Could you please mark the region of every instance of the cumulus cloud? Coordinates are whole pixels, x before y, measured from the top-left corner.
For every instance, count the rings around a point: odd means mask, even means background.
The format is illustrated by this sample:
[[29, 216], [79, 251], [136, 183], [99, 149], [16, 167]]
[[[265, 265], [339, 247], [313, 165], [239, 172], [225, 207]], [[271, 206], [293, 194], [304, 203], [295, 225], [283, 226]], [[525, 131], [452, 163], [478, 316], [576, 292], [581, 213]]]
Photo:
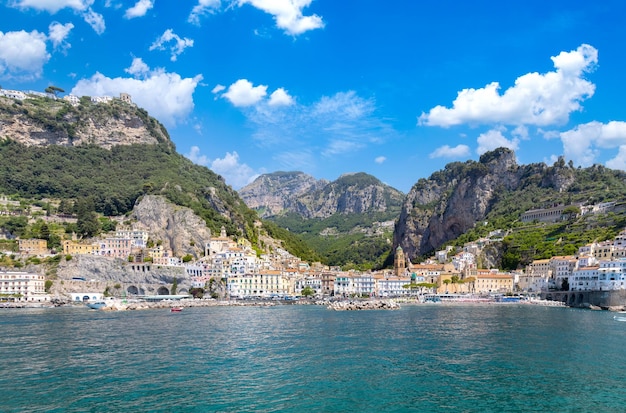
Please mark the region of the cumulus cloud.
[[375, 163], [380, 164], [384, 163], [387, 159], [385, 156], [379, 156], [374, 159]]
[[182, 38], [174, 33], [172, 29], [167, 29], [160, 37], [153, 42], [149, 49], [150, 51], [155, 50], [166, 50], [166, 44], [174, 43], [168, 47], [171, 53], [170, 61], [176, 61], [178, 56], [188, 47], [192, 47], [194, 44], [194, 40], [187, 38]]
[[608, 165], [617, 165], [623, 163], [622, 152], [622, 146], [626, 145], [626, 122], [620, 121], [612, 121], [606, 124], [594, 121], [585, 124], [579, 125], [575, 128], [560, 134], [566, 158], [571, 159], [578, 165], [585, 167], [593, 164], [598, 156], [601, 149], [612, 149], [619, 148], [619, 153], [617, 157], [607, 162], [607, 166], [614, 167]]
[[618, 153], [616, 157], [606, 162], [606, 166], [612, 169], [616, 169], [625, 170], [626, 172], [626, 145], [620, 145]]
[[512, 125], [530, 125], [541, 126], [567, 123], [570, 113], [581, 110], [581, 102], [595, 94], [595, 85], [584, 78], [584, 75], [594, 69], [598, 60], [598, 52], [594, 47], [584, 44], [575, 50], [563, 53], [551, 58], [556, 70], [545, 74], [529, 73], [517, 78], [514, 85], [501, 94], [499, 82], [493, 82], [480, 89], [465, 89], [459, 92], [451, 107], [437, 106], [419, 116], [419, 124], [423, 125], [447, 127], [462, 124], [488, 124], [492, 123]]
[[210, 159], [206, 156], [201, 154], [199, 147], [193, 146], [185, 156], [193, 162], [200, 165], [207, 166], [216, 173], [224, 177], [225, 181], [235, 189], [238, 189], [250, 183], [260, 175], [246, 164], [239, 161], [239, 156], [237, 152], [227, 152], [223, 158]]
[[48, 62], [50, 55], [47, 51], [46, 40], [49, 38], [44, 34], [37, 31], [27, 32], [22, 30], [13, 32], [0, 33], [0, 76], [6, 78], [12, 78], [20, 80], [32, 80], [40, 77], [43, 69], [44, 64]]
[[193, 7], [187, 21], [193, 24], [199, 25], [201, 17], [213, 13], [220, 8], [221, 4], [220, 0], [199, 0], [197, 5]]
[[94, 12], [91, 7], [95, 0], [17, 0], [9, 4], [12, 6], [21, 9], [27, 9], [31, 8], [37, 10], [50, 12], [50, 14], [54, 14], [62, 9], [69, 8], [82, 17], [86, 23], [90, 25], [96, 33], [101, 34], [105, 31], [105, 23], [104, 18], [101, 14]]
[[449, 145], [445, 145], [438, 148], [430, 154], [429, 153], [429, 158], [433, 159], [436, 158], [463, 158], [469, 156], [470, 150], [469, 146], [460, 144], [455, 147], [450, 147]]
[[517, 150], [519, 143], [519, 138], [514, 138], [510, 140], [503, 135], [501, 130], [494, 129], [482, 134], [480, 134], [477, 140], [478, 144], [478, 147], [476, 151], [479, 155], [481, 155], [486, 152], [496, 149], [500, 147], [505, 147], [510, 149], [514, 151]]
[[125, 72], [137, 77], [143, 76], [149, 73], [150, 69], [148, 65], [140, 58], [133, 58], [133, 60], [130, 67], [126, 68]]
[[239, 7], [247, 3], [273, 16], [277, 26], [285, 31], [285, 33], [295, 36], [299, 35], [307, 31], [325, 27], [321, 17], [315, 14], [308, 16], [303, 16], [303, 9], [311, 4], [312, 0], [238, 0]]
[[90, 25], [94, 31], [98, 34], [103, 34], [106, 28], [104, 17], [101, 14], [97, 13], [90, 9], [89, 9], [81, 14], [86, 23]]
[[243, 107], [255, 105], [265, 97], [267, 93], [267, 86], [263, 85], [255, 86], [249, 81], [246, 79], [239, 79], [229, 87], [227, 92], [221, 95], [237, 107]]
[[135, 103], [144, 108], [153, 116], [167, 125], [174, 125], [187, 117], [194, 107], [193, 94], [199, 83], [202, 79], [202, 75], [197, 75], [192, 78], [182, 78], [178, 73], [169, 73], [161, 69], [151, 70], [141, 59], [135, 58], [131, 67], [125, 71], [134, 75], [134, 78], [110, 78], [98, 72], [88, 79], [81, 79], [72, 90], [71, 93], [78, 96], [117, 96], [122, 92], [129, 93]]
[[83, 11], [89, 8], [93, 4], [93, 0], [17, 0], [12, 3], [13, 6], [19, 8], [32, 8], [38, 10], [42, 10], [54, 14], [60, 10], [65, 8], [69, 8], [78, 11]]
[[288, 106], [294, 103], [293, 99], [283, 88], [279, 88], [273, 92], [270, 96], [268, 103], [271, 106]]
[[73, 23], [68, 23], [64, 25], [57, 22], [54, 22], [49, 25], [49, 40], [52, 41], [54, 47], [57, 48], [59, 47], [68, 48], [71, 46], [66, 42], [66, 38], [67, 38], [70, 32], [74, 27]]
[[198, 146], [192, 146], [189, 153], [184, 155], [189, 159], [190, 159], [193, 163], [204, 166], [208, 166], [210, 162], [210, 159], [205, 155], [201, 154], [200, 149]]
[[130, 19], [138, 17], [144, 17], [148, 10], [153, 8], [153, 0], [138, 0], [134, 6], [127, 9], [124, 16], [126, 19]]

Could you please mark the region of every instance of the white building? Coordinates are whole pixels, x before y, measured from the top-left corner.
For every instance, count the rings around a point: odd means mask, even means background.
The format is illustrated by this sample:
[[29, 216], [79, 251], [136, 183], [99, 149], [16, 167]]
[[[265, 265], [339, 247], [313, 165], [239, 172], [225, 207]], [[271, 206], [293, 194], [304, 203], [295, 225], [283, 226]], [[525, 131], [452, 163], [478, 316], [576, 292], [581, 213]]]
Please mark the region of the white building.
[[23, 272], [0, 272], [0, 293], [4, 297], [11, 299], [12, 301], [29, 302], [46, 302], [50, 300], [50, 296], [45, 291], [45, 276]]
[[143, 230], [129, 229], [123, 229], [121, 230], [117, 230], [115, 237], [118, 238], [130, 239], [132, 242], [132, 247], [142, 248], [146, 248], [149, 236], [148, 232]]
[[322, 282], [321, 278], [309, 276], [308, 277], [300, 278], [295, 280], [295, 293], [299, 295], [304, 288], [309, 287], [313, 289], [315, 295], [322, 295]]

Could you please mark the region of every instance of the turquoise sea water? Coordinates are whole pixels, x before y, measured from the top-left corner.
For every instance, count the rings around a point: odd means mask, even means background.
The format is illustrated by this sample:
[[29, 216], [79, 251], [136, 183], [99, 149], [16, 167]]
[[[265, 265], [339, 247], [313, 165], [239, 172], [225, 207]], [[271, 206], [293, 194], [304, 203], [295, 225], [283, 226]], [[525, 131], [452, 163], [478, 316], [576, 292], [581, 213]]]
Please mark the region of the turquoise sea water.
[[626, 323], [613, 320], [613, 313], [517, 305], [414, 305], [391, 311], [334, 312], [318, 306], [236, 307], [187, 308], [181, 314], [158, 310], [113, 313], [63, 308], [40, 310], [0, 310], [0, 412], [626, 412]]

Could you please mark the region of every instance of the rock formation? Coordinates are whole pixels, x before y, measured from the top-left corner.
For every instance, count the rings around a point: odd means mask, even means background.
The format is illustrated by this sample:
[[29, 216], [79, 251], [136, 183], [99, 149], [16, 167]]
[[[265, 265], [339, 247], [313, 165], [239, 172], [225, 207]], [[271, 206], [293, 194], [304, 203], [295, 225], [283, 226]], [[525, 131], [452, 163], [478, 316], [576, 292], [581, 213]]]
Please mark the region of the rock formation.
[[161, 241], [165, 249], [171, 249], [175, 256], [183, 256], [189, 253], [197, 259], [204, 255], [204, 246], [210, 240], [211, 234], [204, 221], [188, 208], [175, 205], [160, 196], [147, 195], [140, 199], [133, 210], [131, 217], [137, 221], [137, 227], [148, 231], [154, 241]]
[[519, 166], [516, 162], [514, 152], [505, 148], [501, 148], [483, 154], [479, 162], [469, 161], [464, 163], [456, 162], [447, 165], [444, 170], [434, 173], [429, 179], [420, 179], [406, 196], [394, 233], [394, 249], [400, 245], [407, 256], [412, 259], [432, 252], [446, 242], [457, 238], [477, 223], [484, 220], [503, 193], [517, 190], [528, 185], [552, 189], [558, 192], [565, 191], [575, 180], [573, 168], [566, 166], [561, 158], [555, 166], [549, 168], [544, 164], [534, 164]]
[[346, 174], [332, 182], [321, 180], [317, 181], [312, 177], [301, 172], [277, 172], [277, 173], [262, 175], [253, 182], [239, 191], [242, 198], [250, 208], [257, 209], [263, 218], [286, 213], [295, 213], [305, 218], [327, 218], [337, 213], [348, 214], [358, 214], [372, 212], [385, 212], [398, 210], [404, 195], [399, 191], [383, 183], [373, 176], [364, 173]]

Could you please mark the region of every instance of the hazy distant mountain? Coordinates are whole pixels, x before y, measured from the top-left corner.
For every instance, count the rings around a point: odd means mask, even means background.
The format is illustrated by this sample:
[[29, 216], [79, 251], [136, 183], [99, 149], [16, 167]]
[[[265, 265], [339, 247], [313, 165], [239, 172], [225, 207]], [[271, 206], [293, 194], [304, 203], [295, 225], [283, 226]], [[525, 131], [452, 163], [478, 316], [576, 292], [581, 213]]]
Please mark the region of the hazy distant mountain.
[[294, 213], [306, 219], [313, 218], [327, 218], [337, 213], [346, 214], [363, 214], [377, 212], [398, 212], [404, 197], [403, 193], [383, 183], [376, 178], [365, 173], [346, 174], [331, 182], [319, 180], [301, 172], [277, 172], [259, 176], [254, 182], [239, 190], [240, 195], [249, 207], [258, 211], [262, 217], [269, 217]]
[[363, 268], [381, 267], [390, 250], [394, 222], [399, 214], [404, 196], [401, 192], [383, 183], [373, 176], [363, 173], [346, 174], [331, 182], [316, 179], [301, 172], [277, 172], [270, 174], [262, 175], [249, 185], [241, 189], [239, 193], [249, 207], [257, 210], [262, 216], [293, 233], [300, 235], [324, 260], [327, 264]]

